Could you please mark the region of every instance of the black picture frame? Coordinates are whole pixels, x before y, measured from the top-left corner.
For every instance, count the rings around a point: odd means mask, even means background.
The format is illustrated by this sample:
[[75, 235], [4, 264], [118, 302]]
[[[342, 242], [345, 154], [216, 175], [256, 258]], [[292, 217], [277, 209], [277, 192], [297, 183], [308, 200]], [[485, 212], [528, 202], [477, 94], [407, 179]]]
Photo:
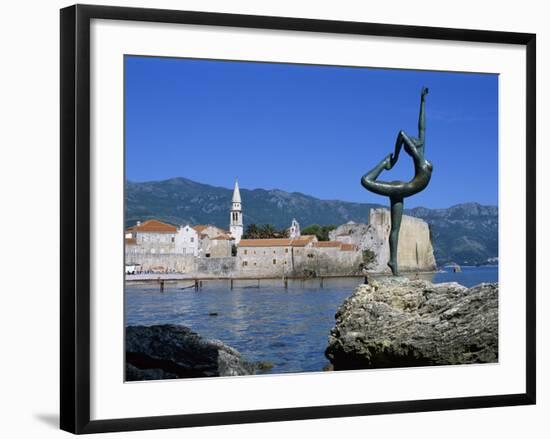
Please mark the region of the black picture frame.
[[[61, 244], [60, 333], [61, 349], [60, 423], [61, 429], [77, 434], [152, 429], [339, 417], [536, 404], [536, 317], [535, 313], [536, 277], [536, 150], [536, 34], [414, 26], [214, 13], [102, 6], [75, 5], [60, 10], [60, 70], [61, 108], [60, 113], [61, 147]], [[526, 46], [526, 152], [527, 156], [526, 207], [526, 358], [525, 393], [454, 398], [291, 408], [215, 413], [188, 414], [120, 419], [90, 420], [90, 165], [90, 23], [91, 19], [122, 20], [300, 31], [473, 42], [512, 44]]]

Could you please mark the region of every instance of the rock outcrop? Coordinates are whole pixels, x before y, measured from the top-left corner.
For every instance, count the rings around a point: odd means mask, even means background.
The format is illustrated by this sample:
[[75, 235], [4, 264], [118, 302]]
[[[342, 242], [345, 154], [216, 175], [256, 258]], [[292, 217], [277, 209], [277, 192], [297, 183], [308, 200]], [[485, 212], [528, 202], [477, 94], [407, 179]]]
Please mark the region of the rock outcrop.
[[336, 313], [336, 326], [332, 329], [325, 354], [336, 370], [344, 370], [374, 368], [489, 363], [498, 361], [498, 284], [482, 284], [468, 289], [456, 283], [433, 284], [423, 280], [414, 280], [398, 277], [371, 281], [368, 285], [362, 285], [356, 288], [353, 294], [345, 300]]
[[202, 337], [185, 326], [175, 325], [157, 325], [153, 326], [130, 326], [126, 328], [126, 381], [225, 376], [250, 375], [255, 373], [255, 365], [244, 360], [239, 352], [218, 340], [208, 339]]
[[[367, 268], [372, 272], [389, 272], [388, 263], [390, 254], [389, 249], [389, 237], [391, 226], [390, 210], [383, 208], [370, 209], [369, 225], [349, 222], [330, 232], [330, 239], [355, 244], [362, 250], [371, 250], [376, 257]], [[403, 214], [399, 237], [397, 258], [400, 271], [435, 271], [436, 265], [429, 226], [424, 220]]]

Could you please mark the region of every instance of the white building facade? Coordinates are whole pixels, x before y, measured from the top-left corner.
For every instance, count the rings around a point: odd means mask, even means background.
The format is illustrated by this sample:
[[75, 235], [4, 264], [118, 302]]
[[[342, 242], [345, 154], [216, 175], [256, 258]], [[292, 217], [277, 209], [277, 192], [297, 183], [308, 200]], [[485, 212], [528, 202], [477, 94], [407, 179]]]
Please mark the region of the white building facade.
[[198, 256], [199, 250], [199, 235], [197, 231], [191, 225], [187, 224], [187, 225], [180, 227], [175, 237], [175, 253], [179, 254], [188, 255]]

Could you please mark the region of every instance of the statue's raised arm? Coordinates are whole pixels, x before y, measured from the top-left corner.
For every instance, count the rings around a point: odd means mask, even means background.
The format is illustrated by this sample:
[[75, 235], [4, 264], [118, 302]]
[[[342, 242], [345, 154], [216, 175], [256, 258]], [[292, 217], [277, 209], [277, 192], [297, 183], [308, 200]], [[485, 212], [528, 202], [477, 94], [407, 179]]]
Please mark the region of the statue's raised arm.
[[423, 157], [425, 152], [425, 132], [426, 128], [425, 107], [425, 97], [428, 93], [428, 87], [423, 87], [421, 91], [420, 104], [419, 116], [418, 125], [418, 135], [419, 145], [417, 148], [418, 151]]

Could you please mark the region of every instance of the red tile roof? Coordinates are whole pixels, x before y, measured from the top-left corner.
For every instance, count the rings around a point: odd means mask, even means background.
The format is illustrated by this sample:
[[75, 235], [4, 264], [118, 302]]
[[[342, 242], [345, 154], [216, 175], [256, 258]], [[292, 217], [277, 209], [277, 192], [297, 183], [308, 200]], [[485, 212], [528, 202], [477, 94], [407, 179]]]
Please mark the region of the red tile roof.
[[177, 233], [177, 227], [160, 221], [159, 220], [151, 219], [129, 228], [127, 231], [131, 232], [154, 233]]
[[239, 247], [267, 247], [286, 246], [290, 246], [292, 240], [288, 238], [273, 238], [271, 239], [242, 239], [239, 243]]
[[337, 241], [321, 241], [319, 242], [315, 242], [313, 245], [314, 247], [319, 248], [327, 248], [332, 247], [339, 248], [343, 245], [341, 242]]
[[213, 238], [210, 239], [212, 240], [231, 240], [232, 238], [230, 236], [226, 235], [220, 235], [218, 236], [217, 236]]
[[314, 235], [303, 235], [299, 237], [292, 240], [292, 246], [297, 247], [304, 247], [310, 243], [315, 243], [316, 241], [316, 236]]
[[198, 225], [190, 226], [199, 233], [201, 233], [209, 227], [214, 229], [218, 231], [220, 233], [218, 234], [223, 234], [228, 235], [229, 233], [230, 232], [219, 227], [209, 224], [200, 224], [202, 225]]
[[239, 247], [304, 247], [315, 240], [315, 235], [305, 235], [297, 238], [279, 238], [257, 239], [242, 239], [239, 243]]
[[351, 244], [342, 243], [341, 248], [342, 251], [357, 251], [358, 249], [357, 245]]

